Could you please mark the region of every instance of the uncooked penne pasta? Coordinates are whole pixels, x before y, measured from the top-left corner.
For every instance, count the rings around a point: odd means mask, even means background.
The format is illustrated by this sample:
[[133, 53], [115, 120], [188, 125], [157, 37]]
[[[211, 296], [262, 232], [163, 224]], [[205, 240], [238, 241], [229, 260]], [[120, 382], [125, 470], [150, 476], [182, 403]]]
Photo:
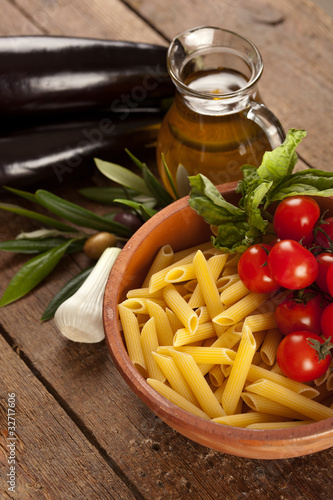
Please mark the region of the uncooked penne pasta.
[[150, 317], [154, 317], [155, 321], [156, 330], [159, 343], [159, 345], [172, 345], [174, 335], [165, 310], [161, 307], [156, 302], [147, 300], [146, 304], [148, 313]]
[[208, 311], [207, 306], [202, 306], [198, 308], [195, 311], [197, 315], [199, 320], [199, 324], [205, 323], [210, 321], [210, 317]]
[[315, 422], [312, 420], [307, 420], [305, 421], [296, 421], [274, 422], [269, 422], [255, 423], [247, 426], [248, 429], [262, 429], [264, 430], [283, 429], [301, 426], [301, 425], [305, 425]]
[[253, 357], [256, 350], [256, 345], [255, 340], [249, 327], [245, 326], [242, 336], [230, 373], [222, 398], [222, 406], [227, 415], [231, 415], [235, 413], [237, 406], [239, 402]]
[[209, 379], [212, 385], [212, 386], [217, 387], [221, 386], [225, 378], [222, 372], [221, 367], [220, 365], [214, 365], [210, 371], [209, 372]]
[[159, 250], [148, 272], [142, 285], [143, 288], [148, 287], [150, 278], [153, 274], [169, 266], [172, 262], [174, 255], [173, 250], [170, 245], [163, 245]]
[[246, 387], [246, 391], [261, 395], [280, 403], [301, 413], [310, 419], [317, 421], [328, 418], [333, 417], [333, 409], [327, 407], [321, 404], [278, 384], [269, 380], [264, 380], [262, 379]]
[[149, 293], [149, 290], [146, 286], [145, 288], [141, 288], [129, 290], [126, 295], [126, 298], [130, 299], [131, 298], [138, 299], [142, 298], [151, 299], [158, 299], [162, 300], [163, 298], [163, 294], [162, 290], [160, 290], [154, 293]]
[[187, 399], [180, 395], [171, 388], [157, 380], [155, 380], [148, 378], [147, 381], [150, 386], [154, 388], [157, 392], [163, 396], [171, 402], [184, 410], [189, 412], [201, 418], [208, 420], [211, 418], [204, 413], [201, 409], [189, 402]]
[[158, 341], [155, 324], [155, 320], [152, 316], [145, 324], [142, 329], [140, 339], [141, 346], [146, 364], [147, 368], [148, 376], [155, 379], [159, 380], [164, 383], [165, 377], [156, 362], [154, 358], [152, 353], [157, 349], [158, 345]]
[[221, 276], [221, 277], [217, 279], [216, 284], [218, 290], [220, 294], [226, 289], [230, 286], [231, 286], [240, 280], [238, 273], [234, 273], [236, 274], [232, 274], [225, 276]]
[[259, 412], [285, 417], [291, 420], [295, 419], [299, 420], [303, 420], [304, 416], [299, 412], [265, 397], [257, 394], [244, 392], [241, 396], [246, 405], [253, 410]]
[[213, 337], [217, 337], [213, 326], [211, 322], [206, 322], [208, 323], [203, 323], [198, 325], [198, 327], [194, 333], [190, 332], [187, 328], [180, 329], [175, 333], [173, 341], [173, 345], [178, 347], [179, 346], [190, 344], [197, 341], [207, 339]]
[[171, 263], [168, 267], [162, 269], [152, 274], [149, 280], [148, 288], [150, 293], [154, 293], [162, 288], [166, 285], [165, 277], [169, 271], [176, 267], [180, 265], [191, 263], [195, 254], [193, 253], [186, 256], [180, 261]]
[[183, 326], [181, 322], [178, 317], [177, 317], [173, 311], [167, 307], [165, 310], [166, 315], [168, 319], [173, 332], [175, 334], [177, 330], [183, 328]]
[[220, 325], [225, 326], [230, 326], [235, 324], [246, 318], [249, 314], [255, 310], [262, 304], [269, 299], [269, 294], [262, 294], [251, 292], [250, 293], [237, 302], [226, 309], [224, 311], [213, 318], [213, 322]]
[[126, 345], [128, 354], [130, 359], [136, 368], [142, 376], [147, 377], [147, 368], [142, 349], [140, 339], [140, 331], [138, 321], [136, 315], [129, 309], [124, 306], [118, 304], [118, 310], [123, 330]]
[[234, 353], [231, 349], [215, 347], [206, 347], [186, 346], [182, 346], [178, 347], [174, 346], [174, 350], [180, 352], [190, 354], [197, 363], [209, 363], [213, 365], [220, 365], [224, 364], [229, 365], [233, 362], [231, 357], [231, 353], [234, 354]]
[[198, 318], [196, 314], [193, 310], [183, 298], [177, 291], [173, 284], [169, 284], [163, 288], [163, 293], [164, 299], [169, 308], [173, 311], [180, 320], [186, 329], [187, 328], [191, 333], [195, 333], [198, 327]]
[[276, 355], [277, 349], [282, 339], [283, 335], [278, 328], [275, 328], [267, 330], [265, 337], [261, 346], [260, 353], [262, 359], [268, 366], [273, 366], [276, 360]]
[[166, 379], [169, 383], [172, 389], [185, 398], [194, 405], [198, 406], [198, 403], [193, 393], [185, 379], [167, 350], [165, 355], [160, 354], [153, 351], [153, 356], [156, 362], [163, 373]]
[[178, 283], [195, 279], [195, 275], [193, 263], [187, 263], [189, 264], [185, 264], [174, 267], [174, 268], [167, 272], [164, 279], [166, 283]]
[[200, 244], [194, 246], [186, 249], [175, 252], [174, 253], [174, 262], [176, 263], [189, 256], [193, 256], [197, 250], [200, 250], [204, 252], [208, 251], [209, 252], [214, 251], [212, 252], [216, 251], [216, 250], [215, 246], [214, 248], [211, 241], [207, 241], [207, 242]]
[[[200, 286], [201, 291], [211, 319], [213, 318], [222, 312], [224, 308], [221, 302], [219, 293], [217, 289], [215, 280], [210, 268], [202, 252], [198, 251], [195, 255], [193, 259], [193, 264], [196, 277]], [[225, 262], [227, 258], [227, 255], [224, 255]]]
[[226, 306], [229, 306], [234, 303], [238, 301], [250, 293], [250, 292], [245, 286], [241, 280], [239, 280], [225, 288], [220, 295], [220, 299], [222, 303]]
[[209, 417], [214, 418], [225, 414], [221, 406], [215, 397], [206, 380], [202, 374], [193, 358], [188, 354], [175, 351], [170, 351], [172, 356], [181, 372], [191, 388], [202, 409]]
[[225, 425], [229, 425], [242, 428], [248, 427], [250, 425], [259, 423], [270, 422], [275, 422], [280, 420], [284, 421], [283, 417], [278, 417], [274, 415], [267, 414], [258, 412], [248, 412], [246, 413], [236, 414], [224, 416], [225, 417], [220, 417], [213, 419], [214, 422]]
[[136, 314], [146, 314], [148, 313], [147, 306], [147, 302], [148, 300], [152, 301], [157, 304], [162, 308], [165, 308], [165, 302], [162, 297], [162, 299], [157, 299], [137, 298], [128, 298], [130, 299], [126, 299], [120, 304], [126, 307]]

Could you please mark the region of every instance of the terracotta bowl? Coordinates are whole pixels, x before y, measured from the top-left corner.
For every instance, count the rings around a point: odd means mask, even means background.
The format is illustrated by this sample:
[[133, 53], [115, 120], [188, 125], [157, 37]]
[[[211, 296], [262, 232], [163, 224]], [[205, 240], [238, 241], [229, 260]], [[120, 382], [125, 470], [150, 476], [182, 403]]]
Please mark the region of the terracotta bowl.
[[[295, 457], [313, 453], [333, 446], [333, 418], [291, 429], [271, 430], [251, 430], [222, 425], [199, 418], [179, 408], [157, 393], [135, 369], [128, 356], [123, 340], [116, 311], [118, 303], [124, 299], [127, 291], [132, 288], [140, 287], [158, 249], [165, 244], [170, 244], [177, 251], [208, 240], [211, 233], [208, 225], [188, 205], [188, 198], [186, 197], [175, 202], [160, 212], [143, 225], [128, 242], [119, 256], [110, 274], [106, 287], [104, 302], [104, 324], [107, 343], [114, 362], [123, 377], [130, 387], [153, 412], [172, 428], [193, 441], [215, 450], [242, 457], [261, 459], [274, 459]], [[228, 201], [236, 203], [235, 183], [219, 186], [220, 190]], [[333, 199], [318, 199], [323, 210], [330, 209], [333, 216]]]

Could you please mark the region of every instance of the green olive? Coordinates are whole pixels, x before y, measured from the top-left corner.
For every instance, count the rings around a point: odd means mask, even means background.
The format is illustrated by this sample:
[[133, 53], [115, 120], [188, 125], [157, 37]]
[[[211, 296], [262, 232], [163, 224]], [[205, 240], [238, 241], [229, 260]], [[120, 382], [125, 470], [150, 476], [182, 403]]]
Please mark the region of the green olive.
[[94, 260], [98, 260], [106, 248], [116, 246], [117, 239], [115, 235], [111, 233], [105, 232], [98, 232], [92, 236], [87, 239], [84, 245], [83, 250], [86, 255], [90, 258]]

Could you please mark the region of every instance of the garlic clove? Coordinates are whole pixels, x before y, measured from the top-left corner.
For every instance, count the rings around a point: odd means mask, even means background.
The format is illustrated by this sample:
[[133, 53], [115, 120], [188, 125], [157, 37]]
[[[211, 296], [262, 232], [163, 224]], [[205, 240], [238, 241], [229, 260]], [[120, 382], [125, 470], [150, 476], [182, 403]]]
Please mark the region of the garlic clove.
[[62, 335], [75, 342], [93, 343], [100, 342], [105, 336], [103, 322], [103, 301], [105, 288], [109, 274], [121, 250], [121, 249], [113, 247], [105, 250], [86, 280], [73, 296], [70, 297], [60, 305], [55, 314], [54, 319], [56, 326]]

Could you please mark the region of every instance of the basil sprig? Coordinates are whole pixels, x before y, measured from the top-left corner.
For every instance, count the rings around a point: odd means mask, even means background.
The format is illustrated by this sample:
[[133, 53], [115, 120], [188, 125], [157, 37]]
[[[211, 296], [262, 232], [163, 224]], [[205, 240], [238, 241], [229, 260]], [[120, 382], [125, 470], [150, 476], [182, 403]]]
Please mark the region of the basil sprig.
[[243, 252], [249, 246], [262, 240], [268, 229], [270, 216], [266, 209], [274, 202], [280, 201], [287, 197], [297, 195], [323, 196], [327, 197], [333, 195], [333, 173], [313, 169], [292, 173], [298, 159], [296, 148], [306, 135], [305, 130], [290, 129], [283, 144], [275, 149], [264, 154], [261, 165], [257, 168], [251, 165], [242, 166], [243, 179], [237, 185], [236, 192], [241, 196], [237, 207], [226, 201], [213, 184], [202, 174], [190, 177], [191, 191], [189, 201], [190, 206], [210, 224], [217, 227], [217, 235], [213, 239], [213, 243], [216, 247], [228, 252]]

